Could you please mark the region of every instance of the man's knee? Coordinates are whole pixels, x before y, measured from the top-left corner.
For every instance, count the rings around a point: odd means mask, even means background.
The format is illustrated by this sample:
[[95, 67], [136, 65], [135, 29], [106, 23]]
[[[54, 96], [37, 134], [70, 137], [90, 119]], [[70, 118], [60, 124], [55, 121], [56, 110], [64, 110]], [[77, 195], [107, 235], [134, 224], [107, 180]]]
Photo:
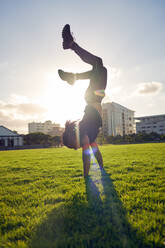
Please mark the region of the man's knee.
[[95, 142], [93, 142], [89, 145], [93, 148], [94, 147], [98, 147], [97, 143]]
[[99, 67], [103, 67], [103, 62], [101, 58], [100, 57], [96, 57], [96, 66]]

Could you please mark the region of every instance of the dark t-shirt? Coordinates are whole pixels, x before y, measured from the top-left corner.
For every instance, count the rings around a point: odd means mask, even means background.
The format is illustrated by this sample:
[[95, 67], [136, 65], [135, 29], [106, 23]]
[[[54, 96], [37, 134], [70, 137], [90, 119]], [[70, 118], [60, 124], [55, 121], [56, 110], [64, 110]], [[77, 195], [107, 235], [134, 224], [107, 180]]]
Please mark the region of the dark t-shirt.
[[94, 142], [99, 132], [100, 127], [102, 126], [102, 119], [99, 113], [95, 108], [90, 105], [87, 105], [84, 112], [86, 112], [85, 113], [82, 120], [81, 120], [79, 124], [80, 140], [80, 144], [81, 146], [81, 141], [83, 136], [86, 135], [88, 136], [90, 143]]

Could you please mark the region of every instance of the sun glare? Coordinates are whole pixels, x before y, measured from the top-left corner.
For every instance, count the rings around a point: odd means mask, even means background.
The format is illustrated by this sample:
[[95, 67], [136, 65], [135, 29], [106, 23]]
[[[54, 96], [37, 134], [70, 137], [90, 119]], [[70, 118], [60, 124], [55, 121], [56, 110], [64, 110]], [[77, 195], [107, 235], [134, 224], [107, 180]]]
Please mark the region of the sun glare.
[[72, 86], [67, 84], [67, 82], [61, 80], [58, 75], [57, 72], [46, 72], [45, 75], [46, 91], [43, 98], [42, 104], [47, 110], [46, 118], [63, 125], [65, 124], [66, 120], [77, 120], [81, 118], [82, 118], [83, 113], [85, 105], [84, 96], [84, 94], [88, 84], [84, 81], [78, 81]]

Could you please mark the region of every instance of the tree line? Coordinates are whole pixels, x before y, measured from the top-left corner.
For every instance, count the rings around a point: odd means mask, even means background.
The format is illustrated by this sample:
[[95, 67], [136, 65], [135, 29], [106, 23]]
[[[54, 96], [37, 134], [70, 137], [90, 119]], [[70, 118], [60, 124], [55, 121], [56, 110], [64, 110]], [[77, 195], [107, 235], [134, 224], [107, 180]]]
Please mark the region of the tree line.
[[32, 133], [25, 135], [23, 135], [24, 145], [38, 145], [49, 146], [53, 146], [58, 147], [62, 145], [62, 137], [58, 136], [54, 136], [53, 138], [52, 136], [39, 132], [35, 132], [37, 133]]
[[[127, 144], [136, 143], [155, 142], [165, 142], [165, 134], [149, 133], [151, 134], [144, 133], [140, 133], [136, 134], [132, 134], [121, 136], [122, 135], [112, 136], [103, 137], [102, 133], [98, 135], [97, 142], [100, 144]], [[61, 136], [55, 136], [53, 137], [49, 135], [42, 133], [38, 133], [33, 133], [25, 135], [23, 135], [24, 143], [24, 145], [40, 145], [52, 147], [51, 146], [59, 147], [63, 145]]]
[[122, 135], [112, 136], [104, 137], [103, 139], [103, 143], [114, 144], [126, 144], [137, 143], [154, 142], [165, 142], [165, 134], [161, 134], [155, 133], [153, 132], [148, 134], [144, 132], [136, 134], [132, 134], [121, 136]]

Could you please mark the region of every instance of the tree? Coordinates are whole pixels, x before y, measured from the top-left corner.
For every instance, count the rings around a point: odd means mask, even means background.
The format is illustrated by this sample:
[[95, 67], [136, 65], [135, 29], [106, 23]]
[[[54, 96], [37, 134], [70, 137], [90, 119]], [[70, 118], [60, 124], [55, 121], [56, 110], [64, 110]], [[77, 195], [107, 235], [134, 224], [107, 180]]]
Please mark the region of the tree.
[[25, 145], [36, 145], [40, 144], [45, 145], [50, 145], [51, 143], [51, 136], [38, 132], [39, 133], [34, 133], [28, 134], [24, 136], [24, 141]]
[[53, 140], [54, 145], [58, 147], [62, 145], [62, 140], [60, 136], [56, 136], [52, 138]]

